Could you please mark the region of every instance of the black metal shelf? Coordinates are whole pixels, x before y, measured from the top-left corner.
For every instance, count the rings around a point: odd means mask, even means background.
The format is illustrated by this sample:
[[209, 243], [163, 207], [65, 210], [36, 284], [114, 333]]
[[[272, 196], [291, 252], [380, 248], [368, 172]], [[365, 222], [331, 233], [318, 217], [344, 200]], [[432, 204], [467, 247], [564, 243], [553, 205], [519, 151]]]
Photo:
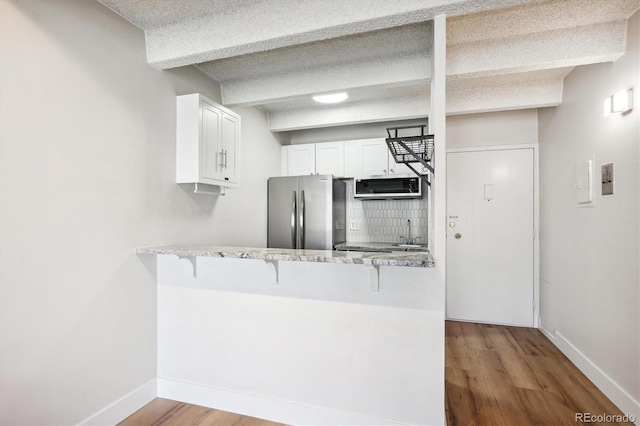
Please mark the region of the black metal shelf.
[[[430, 134], [425, 134], [426, 125], [395, 127], [386, 129], [389, 137], [385, 139], [388, 147], [396, 162], [404, 164], [423, 180], [426, 184], [430, 185], [429, 179], [416, 170], [410, 163], [418, 162], [433, 174], [435, 169], [429, 163], [432, 161], [434, 149], [434, 135]], [[398, 136], [399, 130], [404, 132], [415, 134], [411, 136]]]

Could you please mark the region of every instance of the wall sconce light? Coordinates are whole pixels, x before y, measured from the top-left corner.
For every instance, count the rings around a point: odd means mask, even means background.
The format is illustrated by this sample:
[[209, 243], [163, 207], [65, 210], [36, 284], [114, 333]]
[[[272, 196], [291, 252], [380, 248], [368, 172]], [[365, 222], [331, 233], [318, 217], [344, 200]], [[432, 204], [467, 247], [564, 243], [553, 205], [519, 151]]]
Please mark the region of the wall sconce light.
[[633, 89], [626, 89], [618, 92], [605, 99], [604, 110], [605, 116], [613, 114], [623, 114], [633, 109]]

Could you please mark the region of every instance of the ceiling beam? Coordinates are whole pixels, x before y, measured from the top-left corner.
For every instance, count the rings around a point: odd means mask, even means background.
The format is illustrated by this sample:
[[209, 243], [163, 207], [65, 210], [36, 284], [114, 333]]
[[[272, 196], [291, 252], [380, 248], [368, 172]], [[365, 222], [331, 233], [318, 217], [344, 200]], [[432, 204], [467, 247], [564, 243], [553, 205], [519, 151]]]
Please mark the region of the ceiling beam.
[[342, 106], [329, 108], [318, 107], [301, 109], [276, 111], [269, 113], [270, 130], [274, 132], [343, 125], [423, 118], [429, 116], [430, 104], [430, 97], [427, 89], [426, 94], [377, 100], [348, 103]]
[[[154, 24], [154, 19], [142, 16], [136, 20], [146, 33], [147, 59], [150, 64], [161, 69], [170, 68], [277, 49], [330, 39], [427, 21], [440, 13], [452, 16], [529, 3], [536, 0], [437, 0], [426, 2], [411, 0], [390, 0], [386, 1], [354, 0], [334, 2], [311, 0], [278, 0], [266, 2], [240, 2], [238, 7], [234, 7], [234, 2], [227, 2], [225, 7], [219, 7], [208, 14], [197, 14], [172, 23], [163, 22]], [[105, 4], [125, 17], [134, 14], [131, 9], [144, 2], [136, 2], [132, 5], [130, 0], [100, 0]], [[186, 8], [191, 1], [177, 2], [175, 7]]]
[[554, 106], [561, 104], [562, 98], [563, 78], [549, 80], [533, 81], [513, 81], [509, 84], [478, 84], [471, 88], [449, 86], [447, 92], [446, 109], [448, 115], [453, 115], [535, 108]]
[[333, 67], [323, 70], [307, 70], [266, 76], [249, 80], [222, 82], [221, 87], [224, 105], [232, 106], [245, 106], [264, 105], [298, 99], [302, 97], [310, 98], [313, 94], [342, 91], [353, 93], [368, 91], [380, 91], [386, 89], [417, 85], [425, 85], [429, 80], [429, 70], [430, 62], [428, 57], [411, 57], [399, 61], [360, 63]]
[[599, 24], [551, 31], [534, 35], [530, 34], [513, 37], [485, 40], [478, 42], [455, 45], [448, 48], [447, 71], [449, 76], [460, 77], [475, 77], [489, 75], [496, 75], [554, 68], [569, 67], [593, 63], [613, 61], [624, 53], [626, 45], [626, 21], [616, 21]]

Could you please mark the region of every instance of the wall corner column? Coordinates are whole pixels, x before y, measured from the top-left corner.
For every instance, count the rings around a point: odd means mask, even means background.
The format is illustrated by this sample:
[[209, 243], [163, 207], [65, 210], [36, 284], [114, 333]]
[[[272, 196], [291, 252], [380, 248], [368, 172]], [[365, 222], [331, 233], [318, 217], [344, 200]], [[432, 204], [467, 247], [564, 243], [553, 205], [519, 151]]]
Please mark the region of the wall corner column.
[[431, 211], [432, 229], [430, 245], [442, 284], [446, 283], [446, 15], [438, 15], [434, 18], [433, 33], [433, 48], [431, 62], [431, 102], [429, 120], [429, 133], [435, 134], [434, 159], [435, 172], [432, 184]]

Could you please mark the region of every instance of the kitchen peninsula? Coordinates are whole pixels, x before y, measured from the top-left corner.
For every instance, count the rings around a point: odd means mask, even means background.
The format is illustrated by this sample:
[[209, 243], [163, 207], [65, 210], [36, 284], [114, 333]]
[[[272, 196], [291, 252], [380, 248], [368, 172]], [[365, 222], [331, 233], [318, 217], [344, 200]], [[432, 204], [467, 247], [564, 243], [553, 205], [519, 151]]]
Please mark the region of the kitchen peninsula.
[[436, 277], [432, 256], [426, 252], [350, 252], [229, 247], [206, 247], [161, 246], [137, 249], [138, 255], [157, 255], [158, 314], [158, 396], [245, 414], [290, 424], [444, 424], [444, 290]]

